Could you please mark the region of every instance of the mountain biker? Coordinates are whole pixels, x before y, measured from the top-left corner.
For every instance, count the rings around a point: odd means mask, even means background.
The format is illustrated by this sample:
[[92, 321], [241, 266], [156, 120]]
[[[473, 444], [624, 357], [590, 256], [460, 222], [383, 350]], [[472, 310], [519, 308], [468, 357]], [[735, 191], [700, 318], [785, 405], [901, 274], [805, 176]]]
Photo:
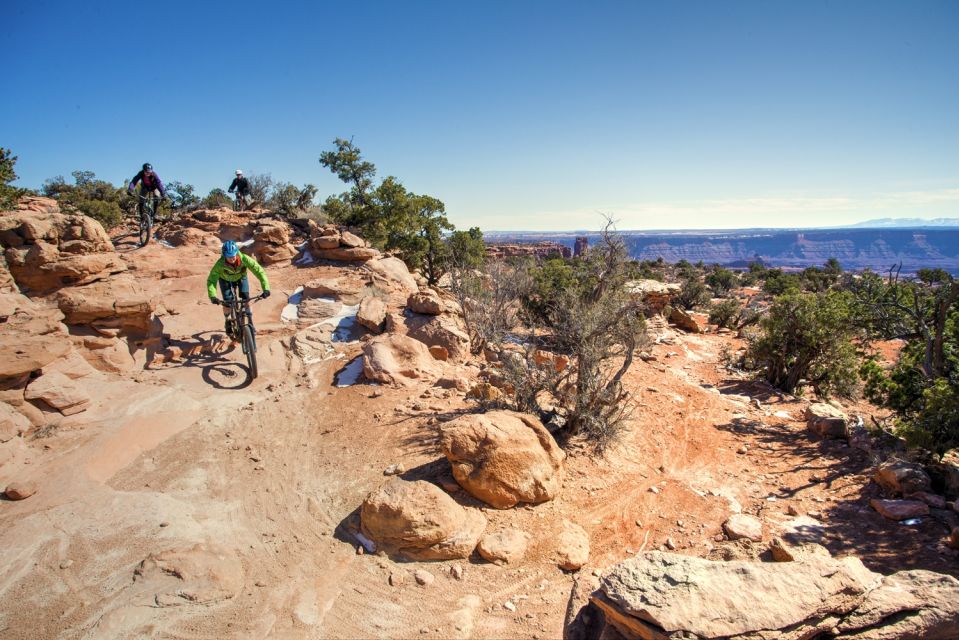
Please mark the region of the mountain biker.
[[[262, 290], [262, 298], [270, 297], [270, 289], [268, 279], [262, 266], [252, 257], [240, 252], [238, 244], [234, 241], [230, 240], [223, 243], [221, 257], [213, 266], [208, 276], [207, 283], [208, 294], [212, 304], [221, 304], [216, 295], [216, 285], [219, 285], [224, 302], [231, 303], [234, 299], [233, 284], [238, 283], [241, 299], [245, 300], [249, 299], [249, 283], [247, 275], [248, 269], [259, 280]], [[233, 335], [233, 330], [229, 317], [229, 308], [224, 305], [223, 310], [225, 318], [225, 330], [228, 335]]]
[[[133, 178], [130, 182], [128, 188], [128, 194], [132, 195], [137, 184], [140, 183], [140, 195], [144, 197], [153, 197], [154, 213], [158, 210], [159, 199], [154, 192], [158, 191], [163, 199], [167, 198], [166, 190], [162, 182], [150, 163], [144, 163], [141, 170]], [[138, 213], [142, 215], [142, 201], [140, 201], [137, 208]]]
[[242, 170], [237, 169], [235, 173], [235, 177], [228, 190], [229, 193], [233, 193], [235, 189], [247, 208], [252, 202], [252, 195], [249, 180], [243, 176]]

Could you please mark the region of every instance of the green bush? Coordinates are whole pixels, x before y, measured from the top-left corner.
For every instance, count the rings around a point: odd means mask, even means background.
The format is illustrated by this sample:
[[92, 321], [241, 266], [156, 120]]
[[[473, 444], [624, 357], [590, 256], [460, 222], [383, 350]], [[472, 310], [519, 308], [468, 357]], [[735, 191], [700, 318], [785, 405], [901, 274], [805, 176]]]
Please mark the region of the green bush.
[[760, 320], [758, 333], [748, 344], [746, 363], [748, 368], [758, 370], [771, 385], [791, 394], [804, 385], [811, 386], [820, 397], [828, 397], [833, 394], [847, 396], [854, 392], [858, 379], [859, 357], [853, 342], [856, 333], [852, 323], [851, 300], [848, 294], [836, 292], [821, 294], [791, 292], [776, 298], [765, 316]]
[[135, 199], [128, 197], [124, 188], [119, 188], [108, 182], [97, 178], [92, 171], [74, 171], [72, 175], [74, 179], [74, 184], [70, 184], [61, 176], [49, 179], [43, 184], [42, 193], [59, 201], [62, 210], [69, 211], [73, 210], [88, 216], [98, 221], [108, 230], [122, 223], [125, 214], [132, 213], [135, 209]]
[[0, 147], [0, 210], [10, 210], [15, 209], [19, 199], [27, 190], [13, 187], [10, 183], [17, 179], [17, 174], [15, 172], [15, 165], [17, 160], [17, 156], [13, 156], [11, 150]]
[[710, 296], [706, 286], [697, 275], [693, 274], [685, 278], [682, 282], [680, 291], [673, 301], [675, 305], [683, 309], [688, 310], [703, 306], [709, 302]]
[[741, 310], [740, 304], [735, 299], [727, 299], [720, 302], [712, 304], [709, 309], [709, 322], [724, 328], [732, 328], [737, 324], [737, 320]]

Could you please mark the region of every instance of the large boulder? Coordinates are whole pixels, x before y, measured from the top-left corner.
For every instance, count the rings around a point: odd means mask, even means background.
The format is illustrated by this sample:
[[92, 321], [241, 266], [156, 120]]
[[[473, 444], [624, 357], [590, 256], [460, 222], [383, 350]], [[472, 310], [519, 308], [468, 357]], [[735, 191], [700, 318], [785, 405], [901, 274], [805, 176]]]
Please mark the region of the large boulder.
[[370, 494], [360, 508], [361, 527], [363, 534], [389, 553], [393, 553], [414, 560], [441, 560], [470, 557], [486, 527], [486, 519], [478, 510], [463, 508], [437, 486], [425, 481], [406, 481], [398, 477], [393, 477]]
[[644, 306], [644, 313], [649, 317], [661, 313], [681, 291], [681, 285], [673, 283], [666, 283], [649, 279], [628, 281], [625, 285], [627, 291], [632, 297], [640, 300]]
[[696, 314], [677, 307], [672, 307], [670, 315], [670, 321], [685, 332], [698, 334], [705, 333], [707, 325], [707, 317], [702, 314]]
[[868, 570], [856, 557], [833, 558], [825, 554], [811, 554], [793, 563], [760, 563], [736, 560], [723, 562], [649, 551], [618, 564], [605, 575], [590, 602], [623, 637], [630, 639], [689, 637], [701, 640], [775, 638], [795, 640], [824, 636], [870, 640], [909, 638], [936, 640], [959, 637], [959, 581], [952, 577], [925, 571], [900, 572], [886, 577]]
[[407, 336], [392, 334], [384, 334], [366, 343], [363, 348], [363, 366], [364, 376], [371, 381], [402, 386], [410, 386], [420, 381], [433, 380], [439, 376], [438, 365], [425, 344]]
[[303, 295], [304, 299], [325, 296], [329, 296], [348, 304], [358, 303], [364, 296], [368, 281], [361, 275], [356, 273], [343, 273], [332, 277], [317, 278], [308, 282], [304, 285]]
[[357, 322], [372, 332], [376, 334], [382, 333], [385, 324], [386, 314], [386, 306], [381, 298], [374, 296], [366, 296], [360, 303], [357, 313]]
[[925, 502], [918, 500], [884, 500], [875, 498], [870, 500], [870, 506], [887, 519], [898, 521], [924, 516], [929, 514], [929, 505]]
[[410, 295], [407, 302], [408, 308], [415, 313], [419, 314], [434, 315], [438, 315], [444, 312], [445, 308], [445, 304], [437, 292], [431, 289], [424, 289]]
[[24, 396], [27, 400], [41, 400], [64, 415], [72, 415], [86, 410], [90, 405], [90, 398], [72, 379], [58, 371], [52, 371], [44, 374], [34, 380], [27, 386]]
[[126, 268], [101, 224], [85, 215], [43, 211], [24, 210], [0, 215], [0, 241], [9, 271], [19, 287], [23, 290], [41, 294], [51, 292], [66, 286], [82, 285], [105, 278]]
[[1, 293], [0, 298], [0, 319], [3, 329], [0, 333], [0, 380], [18, 379], [28, 375], [67, 355], [72, 348], [65, 326], [62, 324], [63, 314], [57, 309], [37, 303], [18, 293]]
[[312, 255], [317, 259], [344, 262], [364, 262], [380, 256], [380, 252], [376, 248], [360, 247], [353, 248], [347, 247], [338, 247], [330, 249], [315, 249], [311, 248]]
[[929, 492], [931, 485], [931, 479], [920, 464], [910, 462], [898, 459], [889, 459], [878, 466], [873, 475], [873, 479], [889, 496], [901, 496], [921, 492]]
[[805, 418], [807, 422], [807, 430], [819, 436], [825, 438], [843, 439], [848, 437], [849, 429], [849, 420], [845, 413], [829, 404], [821, 403], [815, 403], [808, 406], [805, 411]]
[[556, 496], [562, 486], [565, 454], [539, 420], [533, 416], [509, 411], [493, 411], [483, 414], [468, 414], [446, 423], [442, 429], [442, 449], [452, 467], [453, 474], [458, 483], [473, 496], [492, 506], [502, 509], [509, 508], [521, 502], [538, 503], [550, 500]]
[[391, 292], [395, 291], [400, 299], [405, 301], [410, 294], [418, 290], [417, 282], [403, 261], [398, 258], [390, 256], [368, 261], [361, 268], [370, 274], [373, 285], [381, 289]]
[[90, 325], [98, 329], [114, 329], [143, 335], [152, 332], [156, 301], [149, 295], [140, 282], [131, 276], [126, 275], [80, 287], [72, 287], [61, 290], [57, 295], [57, 302], [67, 324], [76, 325]]
[[414, 314], [407, 317], [404, 323], [407, 328], [406, 334], [430, 347], [441, 347], [445, 349], [450, 360], [461, 361], [470, 358], [470, 338], [458, 320], [449, 314], [437, 315], [424, 315]]

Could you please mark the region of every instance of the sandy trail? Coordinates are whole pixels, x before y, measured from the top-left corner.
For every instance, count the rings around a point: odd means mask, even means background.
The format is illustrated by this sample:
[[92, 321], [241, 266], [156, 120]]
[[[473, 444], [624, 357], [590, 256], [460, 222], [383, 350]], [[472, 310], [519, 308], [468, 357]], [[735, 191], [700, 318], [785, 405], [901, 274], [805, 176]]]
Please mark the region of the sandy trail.
[[[357, 553], [356, 510], [391, 463], [405, 464], [405, 478], [442, 481], [450, 472], [436, 445], [436, 418], [470, 408], [461, 393], [450, 394], [424, 384], [410, 390], [358, 385], [336, 388], [333, 376], [359, 352], [358, 344], [338, 347], [344, 357], [304, 367], [291, 362], [283, 342], [291, 332], [279, 319], [286, 301], [280, 294], [255, 308], [260, 335], [261, 378], [246, 381], [238, 350], [139, 372], [130, 380], [95, 378], [97, 403], [77, 420], [45, 438], [20, 443], [0, 469], [0, 482], [29, 476], [41, 490], [29, 500], [0, 504], [0, 638], [410, 638], [560, 637], [574, 575], [559, 570], [551, 560], [553, 534], [567, 518], [588, 530], [593, 551], [583, 576], [638, 552], [673, 542], [680, 553], [707, 555], [726, 517], [740, 510], [789, 526], [788, 505], [819, 517], [818, 539], [839, 552], [857, 552], [873, 568], [922, 567], [957, 573], [954, 563], [934, 550], [941, 531], [933, 521], [911, 529], [888, 523], [864, 507], [869, 491], [865, 460], [847, 446], [810, 441], [802, 424], [774, 416], [783, 409], [798, 417], [802, 402], [776, 397], [733, 380], [718, 366], [720, 349], [731, 340], [721, 336], [686, 337], [683, 345], [656, 345], [657, 362], [638, 362], [625, 378], [639, 404], [623, 442], [601, 460], [573, 448], [562, 493], [551, 503], [502, 511], [486, 509], [490, 532], [508, 525], [533, 534], [527, 561], [517, 567], [496, 567], [475, 557], [461, 562], [409, 563]], [[227, 557], [209, 583], [236, 586], [229, 598], [159, 603], [158, 594], [190, 583], [165, 574], [136, 577], [137, 566], [151, 554], [198, 545], [216, 546]], [[222, 322], [218, 309], [201, 299], [203, 275], [189, 275], [154, 280], [165, 301], [164, 328], [175, 342], [198, 343]], [[275, 291], [291, 291], [322, 269], [284, 268], [271, 273]], [[421, 588], [411, 579], [414, 569], [427, 569], [437, 580]], [[737, 396], [748, 391], [763, 401], [761, 410]], [[455, 563], [466, 569], [462, 581], [450, 575]], [[461, 490], [454, 499], [479, 506]], [[390, 575], [407, 577], [404, 584], [391, 586]], [[745, 442], [750, 453], [736, 453]]]

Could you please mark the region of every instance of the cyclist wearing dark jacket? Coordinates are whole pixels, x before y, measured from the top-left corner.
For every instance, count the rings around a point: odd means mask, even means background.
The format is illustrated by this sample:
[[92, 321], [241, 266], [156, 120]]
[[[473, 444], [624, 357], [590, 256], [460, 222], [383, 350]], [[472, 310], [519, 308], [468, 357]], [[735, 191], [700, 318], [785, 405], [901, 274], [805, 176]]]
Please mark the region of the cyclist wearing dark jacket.
[[[128, 188], [128, 193], [132, 195], [137, 184], [140, 183], [140, 196], [147, 197], [153, 194], [154, 204], [154, 212], [158, 207], [159, 201], [154, 192], [158, 190], [163, 198], [167, 197], [165, 188], [159, 176], [154, 172], [151, 164], [147, 163], [142, 165], [142, 170], [136, 174], [130, 182]], [[138, 212], [142, 204], [142, 202], [138, 207]]]
[[231, 194], [235, 190], [237, 194], [242, 198], [243, 202], [246, 206], [250, 206], [253, 202], [253, 196], [250, 192], [250, 181], [243, 177], [243, 171], [236, 169], [236, 176], [230, 184], [230, 188], [226, 191]]

